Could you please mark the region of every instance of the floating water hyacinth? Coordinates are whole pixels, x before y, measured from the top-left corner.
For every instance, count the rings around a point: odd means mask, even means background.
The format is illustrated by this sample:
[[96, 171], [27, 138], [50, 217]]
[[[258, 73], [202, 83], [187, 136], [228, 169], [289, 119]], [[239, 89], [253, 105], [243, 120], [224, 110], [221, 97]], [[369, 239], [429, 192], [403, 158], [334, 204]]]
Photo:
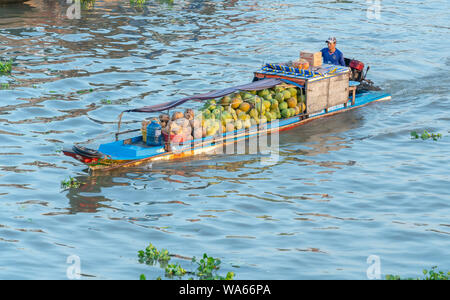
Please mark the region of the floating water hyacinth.
[[61, 182], [61, 188], [65, 189], [74, 188], [79, 188], [81, 184], [80, 182], [79, 182], [75, 179], [71, 177], [70, 178]]
[[[218, 274], [220, 269], [221, 259], [210, 257], [205, 253], [199, 261], [194, 256], [190, 262], [197, 264], [197, 269], [194, 271], [189, 271], [185, 269], [178, 263], [173, 264], [169, 264], [171, 257], [177, 255], [172, 255], [165, 249], [158, 251], [154, 245], [150, 244], [145, 250], [138, 251], [139, 262], [149, 265], [153, 265], [157, 262], [159, 262], [161, 267], [165, 269], [165, 277], [172, 278], [175, 276], [180, 278], [188, 274], [195, 277], [199, 280], [231, 280], [235, 277], [233, 272], [228, 272], [225, 277]], [[140, 275], [140, 280], [146, 280], [146, 276], [143, 274]], [[159, 276], [157, 279], [161, 279]], [[191, 277], [190, 279], [195, 279]]]
[[386, 280], [449, 280], [450, 276], [450, 271], [446, 272], [438, 270], [437, 271], [437, 266], [434, 266], [429, 270], [424, 269], [423, 272], [424, 277], [422, 278], [419, 277], [415, 278], [402, 278], [398, 275], [386, 275]]
[[130, 0], [130, 4], [132, 5], [141, 6], [146, 3], [146, 0]]
[[0, 61], [0, 75], [3, 75], [10, 74], [12, 70], [12, 59], [11, 59], [8, 61], [4, 62]]
[[427, 132], [429, 131], [424, 130], [424, 131], [420, 136], [416, 131], [412, 131], [411, 134], [411, 138], [413, 139], [417, 139], [421, 138], [422, 140], [426, 140], [431, 138], [432, 139], [435, 141], [439, 140], [438, 139], [442, 138], [442, 134], [438, 133], [439, 134], [431, 133]]

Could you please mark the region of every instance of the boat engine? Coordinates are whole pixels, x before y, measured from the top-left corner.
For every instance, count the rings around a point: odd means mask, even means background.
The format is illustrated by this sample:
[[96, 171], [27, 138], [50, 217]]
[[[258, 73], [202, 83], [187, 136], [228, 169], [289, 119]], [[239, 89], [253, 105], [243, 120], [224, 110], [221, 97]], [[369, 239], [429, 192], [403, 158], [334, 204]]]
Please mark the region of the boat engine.
[[349, 59], [345, 58], [345, 60], [346, 66], [350, 68], [350, 80], [352, 81], [356, 81], [361, 82], [363, 78], [364, 65], [365, 64], [357, 60]]
[[357, 87], [357, 92], [368, 91], [376, 91], [381, 90], [379, 87], [375, 86], [373, 82], [370, 80], [365, 78], [370, 68], [369, 65], [367, 68], [365, 74], [364, 71], [364, 63], [360, 61], [352, 59], [344, 58], [344, 59], [346, 66], [350, 68], [350, 80], [360, 82], [360, 83]]

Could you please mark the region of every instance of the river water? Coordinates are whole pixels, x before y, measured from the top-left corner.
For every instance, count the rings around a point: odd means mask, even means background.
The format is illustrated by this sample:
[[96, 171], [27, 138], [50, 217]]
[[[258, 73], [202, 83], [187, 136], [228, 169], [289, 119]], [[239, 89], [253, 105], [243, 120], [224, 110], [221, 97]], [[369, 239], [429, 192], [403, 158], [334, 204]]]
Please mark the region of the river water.
[[[191, 1], [149, 1], [141, 7], [122, 1], [97, 1], [74, 10], [64, 1], [34, 0], [22, 5], [0, 6], [0, 60], [14, 59], [11, 76], [1, 76], [0, 102], [0, 279], [64, 279], [78, 257], [82, 279], [138, 279], [143, 272], [148, 278], [164, 277], [164, 269], [139, 264], [136, 253], [150, 243], [186, 258], [206, 254], [222, 259], [222, 274], [233, 270], [236, 279], [367, 279], [367, 270], [378, 267], [382, 275], [420, 276], [422, 269], [436, 265], [445, 270], [450, 269], [449, 138], [450, 77], [448, 1], [383, 1], [379, 11], [371, 9], [365, 1]], [[264, 62], [279, 62], [297, 58], [300, 50], [320, 50], [328, 36], [337, 36], [339, 49], [347, 56], [356, 58], [371, 66], [368, 77], [392, 95], [392, 99], [325, 119], [312, 122], [280, 134], [280, 159], [272, 166], [263, 165], [258, 155], [211, 156], [160, 164], [100, 175], [90, 175], [82, 164], [61, 154], [62, 147], [80, 142], [94, 147], [113, 138], [118, 114], [125, 109], [157, 103], [250, 81], [254, 70]], [[441, 133], [439, 141], [410, 139], [411, 130]], [[72, 177], [81, 182], [81, 187], [64, 190], [59, 183]], [[129, 129], [136, 125], [143, 115], [131, 114], [125, 117]], [[187, 269], [195, 268], [188, 259], [176, 258]]]

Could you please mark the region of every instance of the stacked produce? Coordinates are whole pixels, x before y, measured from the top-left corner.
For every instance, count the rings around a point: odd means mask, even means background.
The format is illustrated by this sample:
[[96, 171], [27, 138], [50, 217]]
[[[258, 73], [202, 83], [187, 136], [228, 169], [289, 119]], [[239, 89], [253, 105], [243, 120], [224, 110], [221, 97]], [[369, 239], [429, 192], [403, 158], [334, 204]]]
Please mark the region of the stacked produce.
[[305, 59], [299, 59], [295, 61], [292, 64], [293, 67], [300, 69], [308, 70], [310, 67], [310, 66], [309, 62]]
[[218, 99], [213, 99], [206, 101], [200, 111], [195, 114], [193, 110], [189, 109], [184, 112], [174, 112], [169, 121], [169, 116], [164, 114], [160, 116], [160, 123], [163, 128], [163, 134], [173, 142], [182, 142], [234, 131], [284, 118], [288, 118], [304, 112], [306, 108], [305, 103], [305, 96], [299, 89], [292, 87], [284, 87], [280, 85], [276, 87], [259, 91], [243, 91], [228, 95]]
[[169, 116], [165, 114], [160, 115], [160, 118], [162, 126], [162, 132], [166, 137], [170, 137], [171, 141], [180, 143], [187, 141], [192, 140], [192, 129], [190, 120], [193, 116], [191, 117], [190, 112], [192, 111], [192, 116], [193, 114], [193, 110], [187, 110], [184, 114], [181, 112], [174, 112], [171, 119], [166, 122], [165, 126], [163, 126], [163, 119], [167, 120]]

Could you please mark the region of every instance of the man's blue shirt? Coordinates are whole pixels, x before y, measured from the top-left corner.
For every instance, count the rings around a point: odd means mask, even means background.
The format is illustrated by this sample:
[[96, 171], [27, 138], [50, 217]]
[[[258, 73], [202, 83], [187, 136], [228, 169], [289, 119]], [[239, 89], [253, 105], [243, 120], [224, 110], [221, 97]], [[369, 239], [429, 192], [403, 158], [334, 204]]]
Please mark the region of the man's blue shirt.
[[332, 54], [329, 53], [329, 51], [328, 47], [326, 48], [324, 48], [321, 50], [324, 64], [331, 64], [345, 66], [345, 63], [343, 54], [340, 50], [336, 49], [335, 48], [335, 52]]

